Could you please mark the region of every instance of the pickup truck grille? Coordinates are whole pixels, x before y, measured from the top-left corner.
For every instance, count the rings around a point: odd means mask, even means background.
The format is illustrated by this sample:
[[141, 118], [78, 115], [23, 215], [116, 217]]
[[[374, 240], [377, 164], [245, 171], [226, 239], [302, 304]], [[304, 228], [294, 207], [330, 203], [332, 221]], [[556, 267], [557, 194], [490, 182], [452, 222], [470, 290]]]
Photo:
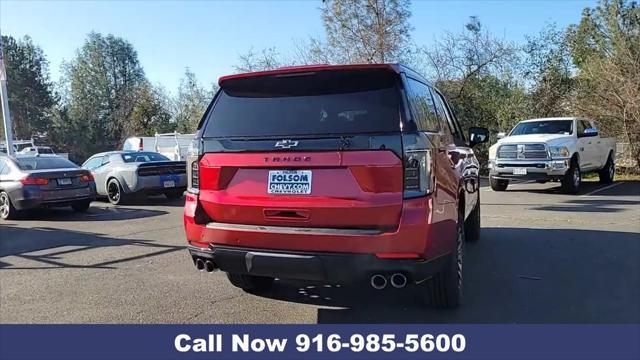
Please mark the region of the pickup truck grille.
[[502, 159], [548, 159], [548, 152], [545, 144], [511, 144], [507, 145], [503, 145], [498, 148], [497, 158]]

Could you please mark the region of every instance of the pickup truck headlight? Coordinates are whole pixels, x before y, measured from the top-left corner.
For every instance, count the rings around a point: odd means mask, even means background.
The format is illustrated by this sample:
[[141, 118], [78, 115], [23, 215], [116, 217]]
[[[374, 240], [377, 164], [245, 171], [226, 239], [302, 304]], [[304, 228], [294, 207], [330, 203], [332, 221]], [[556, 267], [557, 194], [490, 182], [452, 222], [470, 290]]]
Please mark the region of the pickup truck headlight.
[[550, 146], [549, 149], [552, 158], [568, 158], [570, 155], [568, 148], [564, 146]]

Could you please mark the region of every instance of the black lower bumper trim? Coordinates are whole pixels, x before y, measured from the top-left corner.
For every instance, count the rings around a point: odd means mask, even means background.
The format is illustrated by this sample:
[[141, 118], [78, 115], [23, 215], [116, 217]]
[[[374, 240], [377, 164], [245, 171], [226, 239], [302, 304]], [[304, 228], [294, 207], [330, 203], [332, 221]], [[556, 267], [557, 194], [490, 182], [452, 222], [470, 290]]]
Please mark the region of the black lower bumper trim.
[[209, 249], [189, 247], [190, 254], [194, 258], [200, 258], [213, 261], [217, 268], [225, 272], [290, 279], [317, 281], [325, 281], [335, 283], [350, 283], [369, 279], [373, 274], [382, 274], [403, 273], [413, 281], [420, 281], [431, 277], [442, 269], [450, 260], [449, 254], [428, 260], [396, 259], [380, 259], [372, 254], [302, 252], [284, 252], [269, 250], [216, 246]]

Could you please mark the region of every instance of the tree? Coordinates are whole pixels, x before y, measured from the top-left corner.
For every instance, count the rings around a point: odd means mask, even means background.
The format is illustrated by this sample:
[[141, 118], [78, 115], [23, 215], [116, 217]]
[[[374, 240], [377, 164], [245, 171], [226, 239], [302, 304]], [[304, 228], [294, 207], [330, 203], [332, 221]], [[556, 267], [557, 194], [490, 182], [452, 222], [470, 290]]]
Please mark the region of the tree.
[[156, 133], [166, 133], [176, 131], [176, 123], [172, 120], [172, 116], [170, 108], [170, 100], [162, 88], [153, 86], [147, 83], [138, 88], [134, 107], [131, 114], [130, 120], [125, 127], [125, 133], [129, 136], [135, 135], [140, 136], [152, 136]]
[[575, 94], [575, 79], [573, 75], [574, 68], [571, 56], [571, 51], [565, 31], [559, 29], [554, 25], [548, 25], [535, 37], [528, 37], [524, 49], [525, 57], [523, 73], [524, 77], [531, 85], [531, 90], [529, 98], [529, 106], [534, 116], [539, 117], [566, 116], [571, 114], [571, 103]]
[[194, 73], [187, 68], [183, 79], [181, 80], [177, 96], [174, 103], [175, 115], [175, 120], [178, 132], [185, 133], [191, 133], [195, 131], [198, 123], [201, 119], [213, 95], [213, 93], [206, 90], [197, 80]]
[[584, 10], [580, 23], [569, 29], [573, 60], [578, 68], [578, 90], [574, 106], [578, 114], [598, 120], [602, 131], [617, 136], [620, 141], [628, 142], [635, 162], [640, 166], [640, 9], [636, 3], [622, 0], [602, 0], [595, 9], [588, 8]]
[[8, 80], [7, 84], [10, 110], [12, 120], [14, 137], [18, 139], [41, 138], [49, 139], [51, 135], [48, 130], [51, 123], [49, 111], [56, 101], [49, 78], [48, 63], [41, 48], [33, 44], [31, 38], [27, 36], [21, 40], [17, 40], [10, 36], [2, 36], [3, 49]]
[[279, 59], [279, 55], [275, 48], [271, 47], [272, 48], [265, 48], [257, 54], [252, 47], [244, 54], [239, 55], [240, 64], [233, 66], [237, 72], [247, 72], [271, 70], [282, 66], [281, 61]]
[[68, 130], [78, 135], [74, 146], [84, 157], [96, 152], [118, 148], [124, 138], [125, 132], [135, 106], [140, 87], [146, 84], [145, 76], [133, 46], [124, 39], [110, 35], [105, 36], [94, 32], [89, 34], [87, 39], [72, 61], [65, 65], [65, 84], [67, 97], [69, 123]]

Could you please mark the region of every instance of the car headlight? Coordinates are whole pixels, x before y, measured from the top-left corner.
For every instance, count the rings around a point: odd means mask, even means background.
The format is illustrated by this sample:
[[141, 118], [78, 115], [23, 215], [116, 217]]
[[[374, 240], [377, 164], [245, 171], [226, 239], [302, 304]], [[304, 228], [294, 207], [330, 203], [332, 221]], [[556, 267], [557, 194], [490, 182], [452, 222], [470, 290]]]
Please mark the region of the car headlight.
[[569, 151], [567, 147], [563, 146], [550, 146], [549, 149], [552, 158], [566, 158], [570, 156]]

